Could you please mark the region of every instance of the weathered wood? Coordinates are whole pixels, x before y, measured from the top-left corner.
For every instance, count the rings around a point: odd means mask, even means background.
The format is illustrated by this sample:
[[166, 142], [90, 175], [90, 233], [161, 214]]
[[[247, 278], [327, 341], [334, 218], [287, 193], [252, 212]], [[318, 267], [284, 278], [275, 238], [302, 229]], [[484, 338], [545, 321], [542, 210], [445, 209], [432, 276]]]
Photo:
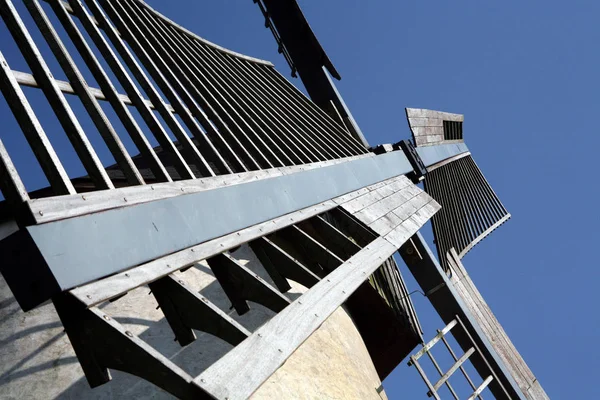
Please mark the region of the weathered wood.
[[488, 376], [482, 383], [473, 393], [468, 399], [469, 400], [473, 400], [481, 394], [493, 379], [493, 376]]
[[142, 378], [158, 386], [179, 398], [186, 399], [212, 399], [212, 397], [191, 384], [192, 378], [175, 364], [134, 335], [105, 313], [96, 308], [86, 309], [68, 294], [62, 294], [53, 300], [55, 307], [86, 376], [91, 387], [96, 387], [111, 380], [108, 369], [116, 369]]
[[0, 141], [0, 189], [6, 201], [13, 206], [18, 206], [29, 200], [29, 197], [26, 189], [5, 147], [1, 139]]
[[180, 345], [184, 346], [195, 340], [193, 329], [209, 333], [226, 341], [234, 346], [240, 343], [249, 336], [251, 333], [206, 298], [188, 287], [183, 280], [179, 279], [172, 274], [149, 284], [151, 290], [166, 318], [173, 330]]
[[[39, 85], [32, 74], [20, 71], [13, 70], [12, 72], [15, 78], [20, 85], [35, 88], [39, 88]], [[61, 91], [66, 94], [76, 94], [74, 87], [69, 82], [55, 79], [56, 84]], [[102, 100], [106, 102], [107, 98], [101, 89], [88, 86], [88, 90], [93, 97], [97, 100]], [[133, 104], [127, 95], [123, 94], [118, 94], [118, 97], [122, 100], [124, 104], [131, 105]], [[144, 100], [150, 109], [155, 109], [155, 106], [147, 99]], [[168, 104], [167, 107], [169, 111], [175, 113], [175, 111], [172, 106]]]
[[[74, 0], [71, 4], [85, 29], [109, 64], [115, 75], [132, 101], [143, 120], [156, 140], [164, 151], [170, 154], [172, 165], [183, 179], [195, 178], [195, 176], [157, 118], [144, 101], [143, 97], [130, 76], [119, 61], [97, 27], [92, 21], [90, 16], [80, 0]], [[62, 16], [65, 28], [76, 45], [80, 43], [80, 49], [86, 47], [77, 33], [77, 28], [73, 25], [70, 17], [60, 2], [55, 1], [51, 3], [58, 16]], [[192, 146], [190, 141], [183, 138], [183, 132], [173, 132], [183, 140], [182, 146], [190, 151]], [[204, 164], [201, 157], [196, 157], [201, 169]], [[169, 112], [164, 115], [168, 118], [173, 118], [172, 114]], [[87, 60], [86, 64], [93, 64], [92, 60]], [[195, 156], [199, 156], [198, 152], [194, 152]]]
[[37, 0], [28, 0], [24, 2], [56, 58], [70, 81], [75, 94], [79, 97], [114, 158], [130, 184], [144, 184], [144, 180], [126, 150], [117, 133], [89, 88], [85, 80], [44, 11]]
[[[274, 270], [281, 275], [281, 276], [299, 283], [308, 288], [310, 288], [320, 280], [320, 278], [274, 243], [265, 237], [263, 237], [249, 243], [251, 247], [269, 274], [273, 277], [271, 270]], [[274, 280], [281, 291], [282, 289], [274, 278]], [[284, 285], [283, 289], [287, 288]]]
[[341, 208], [336, 208], [327, 212], [327, 218], [332, 221], [335, 227], [356, 242], [359, 246], [364, 247], [374, 240], [377, 236], [374, 232], [370, 230], [361, 223], [352, 215]]
[[30, 67], [49, 103], [88, 174], [98, 189], [109, 189], [114, 187], [108, 175], [70, 106], [57, 86], [48, 66], [43, 58], [34, 41], [10, 0], [1, 0], [0, 5], [0, 13], [6, 25], [17, 44], [27, 63]]
[[269, 239], [298, 259], [314, 273], [319, 275], [330, 272], [342, 264], [343, 260], [338, 257], [317, 241], [300, 229], [295, 226], [291, 226], [274, 233], [268, 236]]
[[250, 300], [260, 304], [270, 309], [275, 312], [279, 312], [289, 305], [289, 300], [274, 288], [227, 253], [223, 253], [207, 259], [208, 264], [238, 313], [240, 315], [244, 314], [250, 310], [246, 300]]
[[[127, 66], [142, 88], [149, 96], [152, 101], [157, 104], [157, 108], [173, 132], [178, 136], [186, 136], [179, 139], [189, 152], [189, 139], [176, 119], [169, 115], [171, 109], [179, 115], [194, 137], [202, 150], [206, 150], [205, 157], [212, 162], [221, 173], [233, 172], [207, 136], [214, 134], [213, 130], [207, 129], [208, 135], [204, 135], [197, 121], [193, 117], [191, 112], [174, 93], [173, 89], [166, 81], [164, 77], [158, 70], [143, 48], [139, 44], [130, 34], [127, 27], [123, 27], [120, 17], [113, 18], [112, 22], [120, 26], [128, 32], [127, 39], [128, 43], [145, 65], [155, 82], [172, 106], [167, 106], [136, 60], [131, 53], [128, 46], [124, 43], [117, 31], [108, 21], [106, 16], [95, 0], [87, 0], [87, 4], [90, 10], [101, 23], [102, 28]], [[214, 175], [212, 169], [204, 165], [204, 161], [200, 160], [198, 167], [203, 174]], [[197, 111], [197, 115], [205, 115], [192, 103], [193, 109]], [[194, 154], [199, 150], [192, 150]]]
[[75, 194], [76, 192], [65, 170], [53, 148], [26, 97], [19, 85], [2, 53], [0, 51], [0, 89], [28, 142], [53, 190], [56, 195]]
[[437, 391], [450, 377], [475, 351], [475, 348], [471, 348], [456, 361], [450, 368], [433, 386], [435, 391]]
[[[390, 256], [396, 251], [397, 247], [383, 237], [379, 237], [333, 271], [302, 296], [256, 331], [251, 336], [194, 379], [195, 383], [217, 398], [244, 399], [250, 396], [314, 331], [332, 313]], [[411, 226], [403, 229], [402, 233], [407, 241], [421, 226]], [[400, 224], [397, 228], [404, 228]]]
[[338, 257], [343, 260], [347, 260], [362, 248], [337, 229], [319, 216], [312, 218], [301, 222], [295, 225], [321, 244]]

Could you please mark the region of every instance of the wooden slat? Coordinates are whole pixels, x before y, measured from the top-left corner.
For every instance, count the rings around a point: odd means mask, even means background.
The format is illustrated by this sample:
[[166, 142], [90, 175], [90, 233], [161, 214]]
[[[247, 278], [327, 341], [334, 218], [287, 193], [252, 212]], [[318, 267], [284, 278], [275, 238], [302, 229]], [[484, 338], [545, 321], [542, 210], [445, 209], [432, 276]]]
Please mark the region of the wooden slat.
[[6, 60], [0, 51], [0, 90], [23, 132], [53, 190], [56, 195], [75, 194], [76, 192], [69, 178], [28, 101], [13, 74]]
[[492, 377], [491, 375], [486, 378], [478, 388], [469, 396], [468, 400], [473, 400], [481, 394], [493, 379], [493, 375]]
[[[167, 114], [172, 110], [178, 114], [193, 136], [197, 141], [206, 159], [213, 163], [221, 173], [228, 173], [232, 172], [209, 138], [204, 133], [190, 111], [175, 94], [172, 88], [166, 81], [164, 77], [158, 70], [153, 62], [135, 39], [128, 35], [128, 43], [145, 65], [150, 75], [165, 96], [172, 105], [166, 105], [154, 86], [131, 53], [128, 47], [123, 41], [115, 28], [108, 22], [108, 18], [94, 0], [89, 0], [88, 7], [100, 22], [100, 25], [127, 66], [142, 88], [157, 105], [158, 110], [176, 136], [184, 135], [181, 140], [186, 147], [189, 139], [175, 118]], [[214, 175], [212, 168], [203, 168], [203, 163], [201, 159], [198, 167], [202, 174]], [[122, 26], [121, 20], [117, 18], [112, 21]], [[214, 136], [212, 130], [208, 129], [209, 135]], [[204, 123], [212, 129], [212, 125]], [[199, 110], [198, 114], [203, 115]]]
[[[163, 151], [170, 155], [170, 163], [177, 171], [182, 179], [186, 179], [195, 178], [195, 176], [168, 135], [161, 123], [156, 116], [144, 101], [144, 99], [129, 74], [123, 68], [119, 60], [114, 59], [111, 67], [117, 78], [131, 99], [140, 115], [154, 137], [161, 147]], [[77, 15], [92, 39], [98, 47], [104, 48], [104, 53], [110, 53], [114, 56], [112, 49], [108, 48], [106, 41], [79, 0], [73, 2], [73, 7]], [[71, 21], [71, 24], [66, 24], [65, 28], [72, 24], [71, 18], [63, 7], [61, 3], [56, 1], [51, 3], [57, 14], [62, 14], [64, 22]], [[192, 145], [188, 137], [188, 142], [181, 143], [183, 147], [190, 149]], [[171, 113], [166, 113], [168, 118], [172, 118]], [[204, 164], [200, 162], [200, 168]], [[178, 135], [183, 139], [182, 134]]]
[[471, 348], [461, 356], [450, 368], [434, 385], [434, 390], [438, 390], [450, 377], [475, 351], [475, 348]]
[[29, 198], [27, 191], [13, 163], [1, 139], [0, 141], [0, 189], [6, 201], [13, 205], [18, 205], [26, 202]]
[[76, 152], [81, 162], [95, 185], [99, 189], [109, 189], [114, 187], [109, 177], [69, 104], [56, 84], [49, 68], [38, 49], [34, 41], [10, 0], [0, 0], [0, 12], [5, 23], [37, 80], [48, 101]]
[[[169, 175], [142, 131], [117, 92], [109, 77], [82, 35], [77, 26], [64, 8], [62, 2], [54, 1], [50, 3], [56, 15], [92, 74], [108, 100], [133, 142], [153, 173], [157, 181], [172, 181]], [[78, 2], [74, 2], [76, 12], [80, 21], [101, 54], [133, 102], [132, 95], [137, 95], [140, 102], [144, 100], [110, 47], [91, 20], [85, 9]]]
[[[173, 77], [185, 85], [185, 92], [191, 94], [193, 101], [197, 103], [209, 117], [211, 122], [215, 124], [222, 135], [226, 135], [229, 144], [237, 155], [244, 161], [248, 169], [253, 170], [268, 166], [267, 159], [261, 158], [266, 165], [259, 164], [255, 158], [258, 151], [239, 127], [235, 132], [223, 119], [220, 113], [215, 110], [212, 104], [218, 104], [217, 99], [211, 99], [210, 103], [195, 85], [201, 83], [187, 65], [175, 62], [172, 55], [163, 47], [158, 42], [143, 20], [138, 16], [136, 11], [132, 9], [131, 4], [127, 2], [110, 2], [105, 0], [101, 2], [106, 8], [112, 5], [120, 16], [149, 55], [158, 65], [161, 72], [166, 73], [170, 83], [174, 85]], [[183, 92], [178, 91], [179, 96], [184, 96]], [[124, 31], [119, 27], [120, 31], [125, 35]], [[177, 89], [183, 89], [182, 85]]]
[[144, 184], [144, 180], [126, 150], [117, 133], [89, 88], [83, 76], [74, 61], [71, 57], [59, 36], [37, 0], [27, 0], [25, 3], [35, 21], [52, 51], [71, 83], [75, 94], [79, 97], [114, 158], [130, 184]]

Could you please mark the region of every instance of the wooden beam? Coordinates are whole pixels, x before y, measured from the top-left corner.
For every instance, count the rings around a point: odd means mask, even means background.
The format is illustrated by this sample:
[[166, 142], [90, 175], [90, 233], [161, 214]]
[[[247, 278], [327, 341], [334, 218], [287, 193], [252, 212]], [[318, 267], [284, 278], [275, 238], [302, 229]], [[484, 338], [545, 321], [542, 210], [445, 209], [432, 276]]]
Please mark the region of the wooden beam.
[[249, 311], [249, 307], [246, 301], [249, 300], [260, 304], [270, 309], [275, 312], [279, 312], [289, 305], [290, 301], [278, 291], [253, 272], [241, 264], [229, 254], [223, 253], [207, 259], [208, 264], [238, 313], [240, 315], [244, 314]]
[[179, 398], [186, 399], [213, 399], [210, 395], [191, 384], [192, 378], [185, 372], [172, 362], [122, 326], [116, 321], [97, 308], [86, 309], [74, 298], [68, 294], [62, 294], [53, 299], [54, 305], [89, 383], [92, 388], [109, 382], [111, 378], [108, 369], [116, 369], [143, 378]]
[[321, 217], [316, 215], [316, 217], [301, 222], [295, 225], [313, 238], [342, 260], [346, 260], [355, 254], [362, 248], [351, 240], [344, 234]]
[[172, 274], [149, 284], [151, 290], [166, 318], [173, 330], [180, 345], [184, 346], [195, 340], [193, 329], [209, 333], [226, 341], [234, 346], [238, 344], [249, 336], [250, 332], [234, 320], [205, 297], [190, 289], [183, 280], [175, 278]]
[[[320, 280], [320, 278], [274, 243], [265, 237], [263, 237], [249, 243], [251, 247], [269, 274], [274, 270], [283, 277], [297, 282], [308, 288], [310, 288]], [[279, 289], [281, 289], [278, 284]]]

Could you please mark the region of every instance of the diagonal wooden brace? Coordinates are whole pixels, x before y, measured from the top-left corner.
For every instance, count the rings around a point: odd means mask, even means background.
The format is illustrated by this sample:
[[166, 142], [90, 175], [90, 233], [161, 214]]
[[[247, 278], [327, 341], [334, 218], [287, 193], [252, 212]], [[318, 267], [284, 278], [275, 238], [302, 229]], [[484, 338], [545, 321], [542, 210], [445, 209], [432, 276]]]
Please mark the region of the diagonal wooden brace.
[[199, 390], [192, 385], [192, 377], [146, 343], [127, 330], [123, 326], [100, 310], [95, 307], [88, 309], [74, 297], [66, 292], [53, 298], [55, 307], [88, 381], [92, 388], [99, 386], [110, 381], [111, 377], [108, 369], [116, 369], [143, 378], [179, 398], [186, 399], [213, 399], [205, 391]]
[[[262, 237], [250, 243], [250, 246], [280, 290], [287, 291], [290, 287], [285, 278], [290, 279], [310, 288], [320, 280], [320, 278], [270, 240], [264, 237]], [[285, 286], [279, 284], [279, 278], [276, 279], [275, 276], [279, 276], [287, 286], [287, 290], [282, 290]]]
[[182, 347], [196, 340], [193, 329], [209, 333], [222, 339], [235, 346], [249, 336], [251, 333], [203, 296], [190, 289], [184, 282], [170, 275], [149, 284], [150, 287], [166, 318], [174, 332], [177, 340]]
[[250, 270], [241, 264], [227, 253], [222, 253], [207, 260], [207, 261], [217, 279], [223, 288], [239, 315], [242, 315], [249, 311], [249, 307], [246, 301], [249, 300], [260, 304], [276, 312], [283, 310], [290, 302], [286, 297]]

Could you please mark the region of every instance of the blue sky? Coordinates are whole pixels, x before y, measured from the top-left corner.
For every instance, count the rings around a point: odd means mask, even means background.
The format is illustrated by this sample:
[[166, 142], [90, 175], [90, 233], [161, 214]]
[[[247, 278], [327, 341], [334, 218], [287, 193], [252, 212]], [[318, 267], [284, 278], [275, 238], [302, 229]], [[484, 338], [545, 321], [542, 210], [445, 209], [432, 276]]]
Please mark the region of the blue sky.
[[[596, 174], [600, 133], [597, 122], [600, 104], [599, 3], [590, 1], [500, 2], [465, 1], [443, 2], [304, 0], [299, 2], [322, 44], [343, 78], [337, 86], [370, 144], [389, 143], [410, 137], [403, 107], [421, 107], [465, 114], [465, 139], [478, 164], [513, 217], [462, 260], [501, 323], [549, 395], [557, 399], [596, 398], [595, 380], [600, 369], [598, 345], [600, 322], [596, 292], [600, 274], [594, 250], [598, 244], [599, 202], [600, 193]], [[150, 5], [199, 35], [233, 50], [272, 61], [288, 79], [289, 70], [264, 24], [258, 8], [251, 0], [173, 0], [169, 1], [147, 0]], [[384, 383], [389, 398], [425, 398], [426, 389], [414, 369], [401, 364]], [[428, 338], [443, 325], [426, 300], [415, 295], [414, 300]], [[18, 56], [4, 26], [0, 28], [0, 47], [14, 69], [28, 70]], [[6, 132], [18, 129], [12, 120], [3, 118], [4, 131], [0, 135], [6, 142]], [[31, 168], [25, 156], [17, 162], [19, 168]], [[0, 117], [7, 116], [4, 100], [0, 100]], [[417, 287], [404, 270], [411, 290]], [[19, 143], [6, 143], [16, 148]]]

